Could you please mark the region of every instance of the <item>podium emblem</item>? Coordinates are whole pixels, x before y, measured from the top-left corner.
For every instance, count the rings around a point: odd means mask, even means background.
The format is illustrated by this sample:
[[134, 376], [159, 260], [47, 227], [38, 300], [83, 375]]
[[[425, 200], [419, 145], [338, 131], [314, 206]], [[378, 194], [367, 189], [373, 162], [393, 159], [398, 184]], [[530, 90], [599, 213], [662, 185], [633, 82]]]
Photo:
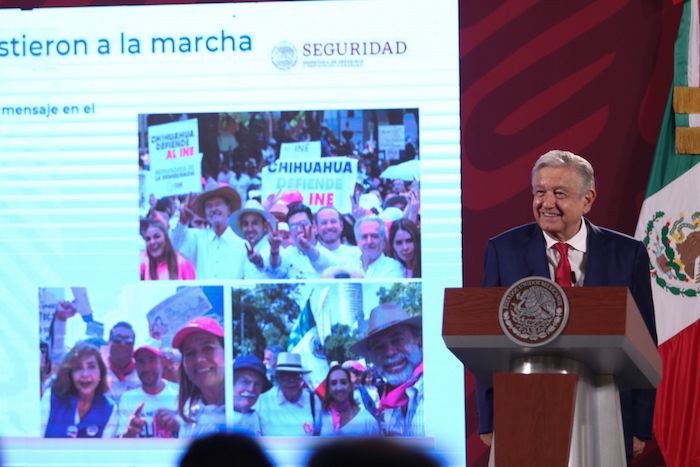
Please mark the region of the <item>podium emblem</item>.
[[522, 279], [513, 284], [504, 294], [501, 300], [499, 308], [499, 321], [504, 334], [512, 341], [522, 346], [535, 347], [544, 345], [552, 341], [562, 332], [568, 321], [569, 315], [569, 303], [565, 293], [559, 285], [547, 278], [533, 276]]

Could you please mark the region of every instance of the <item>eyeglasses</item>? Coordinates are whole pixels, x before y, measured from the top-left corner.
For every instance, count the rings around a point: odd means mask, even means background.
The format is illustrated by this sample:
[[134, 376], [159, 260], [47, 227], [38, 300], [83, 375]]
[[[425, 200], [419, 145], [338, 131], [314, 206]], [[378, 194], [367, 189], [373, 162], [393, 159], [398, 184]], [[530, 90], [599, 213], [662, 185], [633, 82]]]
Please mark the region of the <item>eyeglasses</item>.
[[305, 222], [294, 223], [289, 225], [290, 231], [295, 231], [301, 229], [299, 228], [304, 228], [312, 225], [311, 224], [311, 223], [307, 221]]
[[116, 344], [119, 344], [130, 345], [134, 344], [134, 338], [130, 336], [126, 336], [120, 335], [116, 334], [118, 335], [111, 335], [110, 337], [110, 341]]

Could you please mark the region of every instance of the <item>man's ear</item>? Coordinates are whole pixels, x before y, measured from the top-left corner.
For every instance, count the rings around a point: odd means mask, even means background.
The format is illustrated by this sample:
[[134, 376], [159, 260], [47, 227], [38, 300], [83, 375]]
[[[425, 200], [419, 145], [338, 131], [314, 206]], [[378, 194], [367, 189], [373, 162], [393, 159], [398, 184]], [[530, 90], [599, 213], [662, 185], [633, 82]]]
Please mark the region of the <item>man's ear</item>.
[[596, 190], [592, 189], [585, 193], [583, 197], [584, 199], [584, 211], [583, 209], [584, 214], [587, 214], [590, 210], [596, 198], [597, 195]]

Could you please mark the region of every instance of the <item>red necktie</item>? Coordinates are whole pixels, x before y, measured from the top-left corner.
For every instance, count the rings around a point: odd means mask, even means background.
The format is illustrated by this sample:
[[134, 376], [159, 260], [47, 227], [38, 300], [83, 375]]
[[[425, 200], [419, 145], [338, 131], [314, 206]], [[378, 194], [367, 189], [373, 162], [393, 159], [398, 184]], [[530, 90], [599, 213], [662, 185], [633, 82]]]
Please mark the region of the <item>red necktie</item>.
[[572, 274], [571, 267], [568, 256], [569, 245], [565, 243], [555, 243], [554, 248], [559, 252], [560, 258], [555, 271], [555, 282], [563, 287], [572, 287]]

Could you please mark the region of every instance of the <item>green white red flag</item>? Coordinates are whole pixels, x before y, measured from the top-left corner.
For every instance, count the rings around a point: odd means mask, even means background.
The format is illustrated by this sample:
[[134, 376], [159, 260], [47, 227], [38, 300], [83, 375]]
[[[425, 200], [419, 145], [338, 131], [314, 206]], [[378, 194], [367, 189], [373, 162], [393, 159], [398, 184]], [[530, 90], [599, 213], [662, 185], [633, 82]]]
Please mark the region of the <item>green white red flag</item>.
[[658, 140], [644, 203], [635, 235], [647, 245], [650, 258], [650, 269], [660, 355], [663, 362], [663, 375], [658, 389], [654, 422], [654, 433], [668, 467], [700, 466], [700, 162], [700, 154], [678, 154], [693, 147], [700, 132], [700, 120], [697, 109], [700, 101], [700, 23], [698, 19], [698, 0], [688, 0], [684, 5], [684, 10], [675, 47], [674, 89], [669, 96]]

